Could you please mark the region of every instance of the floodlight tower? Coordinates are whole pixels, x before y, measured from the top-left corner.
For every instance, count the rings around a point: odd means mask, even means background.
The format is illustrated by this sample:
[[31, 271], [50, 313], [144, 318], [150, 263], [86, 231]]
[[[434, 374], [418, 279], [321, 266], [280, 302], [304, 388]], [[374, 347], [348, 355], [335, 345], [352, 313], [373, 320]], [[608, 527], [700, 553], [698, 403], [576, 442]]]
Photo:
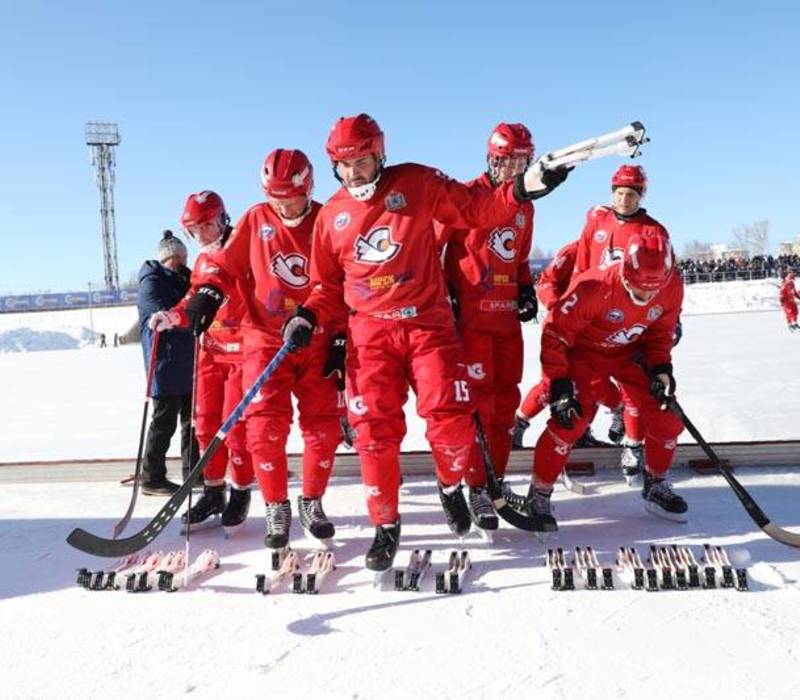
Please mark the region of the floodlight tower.
[[119, 289], [113, 189], [115, 180], [114, 170], [115, 162], [115, 148], [121, 140], [116, 123], [90, 121], [86, 123], [86, 142], [90, 150], [91, 163], [95, 168], [95, 175], [100, 198], [101, 232], [103, 247], [106, 289]]

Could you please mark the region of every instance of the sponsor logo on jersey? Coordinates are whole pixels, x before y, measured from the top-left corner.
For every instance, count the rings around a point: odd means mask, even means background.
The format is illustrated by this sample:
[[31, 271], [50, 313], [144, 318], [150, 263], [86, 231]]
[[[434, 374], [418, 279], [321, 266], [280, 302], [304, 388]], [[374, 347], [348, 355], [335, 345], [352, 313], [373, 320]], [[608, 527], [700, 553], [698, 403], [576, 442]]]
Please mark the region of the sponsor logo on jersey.
[[655, 321], [662, 316], [663, 312], [663, 308], [659, 305], [655, 305], [648, 310], [647, 315], [647, 319], [652, 322]]
[[607, 338], [608, 342], [618, 345], [626, 345], [636, 341], [647, 328], [644, 324], [636, 324], [629, 328], [621, 329]]
[[395, 243], [391, 238], [391, 228], [386, 226], [381, 226], [371, 231], [365, 236], [358, 236], [355, 242], [354, 248], [356, 261], [368, 264], [381, 264], [393, 258], [400, 251], [401, 244]]
[[271, 262], [271, 272], [285, 283], [295, 288], [302, 288], [309, 284], [310, 279], [307, 273], [308, 261], [306, 257], [298, 253], [293, 253], [285, 256], [281, 253], [277, 253], [273, 258]]
[[602, 252], [598, 267], [601, 271], [606, 269], [623, 261], [624, 251], [622, 248], [604, 248]]
[[343, 212], [340, 212], [335, 218], [333, 223], [334, 227], [337, 231], [341, 231], [348, 226], [351, 220], [351, 215], [347, 211]]
[[351, 412], [357, 415], [362, 416], [366, 414], [368, 409], [364, 401], [363, 396], [359, 395], [351, 397], [348, 403], [348, 407]]
[[407, 203], [403, 194], [399, 192], [390, 192], [385, 199], [385, 206], [388, 211], [397, 211], [405, 207]]
[[506, 274], [497, 274], [493, 276], [494, 285], [496, 286], [503, 285], [505, 286], [517, 283], [511, 279], [510, 275]]
[[616, 323], [622, 323], [625, 318], [625, 314], [621, 309], [617, 308], [613, 308], [607, 312], [606, 318], [609, 322]]
[[372, 317], [384, 320], [401, 320], [416, 317], [418, 312], [416, 306], [410, 306], [408, 307], [403, 307], [382, 312], [377, 312], [370, 314]]
[[594, 236], [594, 240], [598, 243], [602, 243], [606, 240], [608, 235], [606, 231], [602, 229], [600, 229], [595, 232]]
[[491, 300], [481, 299], [479, 306], [480, 310], [486, 312], [503, 312], [514, 311], [518, 308], [518, 304], [516, 300]]
[[516, 254], [516, 250], [514, 246], [516, 236], [516, 232], [510, 228], [496, 229], [490, 234], [488, 246], [490, 250], [502, 260], [506, 262], [510, 262], [514, 260]]
[[467, 365], [467, 372], [469, 377], [476, 380], [483, 380], [486, 376], [483, 366], [482, 362], [478, 362]]
[[395, 275], [391, 274], [389, 275], [379, 275], [369, 279], [369, 285], [371, 289], [384, 289], [392, 286], [397, 282]]
[[366, 498], [376, 498], [381, 496], [381, 492], [379, 486], [373, 486], [364, 484], [364, 489]]
[[274, 466], [272, 462], [266, 462], [264, 463], [259, 463], [259, 469], [264, 470], [262, 471], [269, 472], [274, 471]]
[[271, 241], [275, 237], [276, 231], [275, 227], [270, 224], [262, 224], [259, 230], [259, 236], [262, 241]]
[[205, 261], [203, 261], [200, 266], [200, 274], [215, 274], [219, 272], [219, 268], [217, 265], [211, 264]]

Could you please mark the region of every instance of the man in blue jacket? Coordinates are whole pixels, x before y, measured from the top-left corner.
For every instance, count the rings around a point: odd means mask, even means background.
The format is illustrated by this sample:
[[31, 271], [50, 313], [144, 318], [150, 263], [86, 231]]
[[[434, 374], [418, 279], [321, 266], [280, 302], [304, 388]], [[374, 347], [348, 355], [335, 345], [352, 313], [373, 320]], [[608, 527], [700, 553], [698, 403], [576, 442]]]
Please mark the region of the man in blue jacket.
[[[180, 415], [181, 427], [181, 449], [184, 480], [198, 456], [197, 443], [191, 439], [191, 402], [194, 342], [190, 329], [172, 329], [161, 333], [151, 392], [153, 413], [148, 431], [142, 467], [142, 493], [146, 495], [172, 495], [180, 486], [167, 479], [165, 458]], [[158, 260], [146, 260], [138, 275], [138, 310], [145, 367], [149, 366], [154, 333], [148, 326], [148, 320], [154, 312], [171, 309], [186, 293], [190, 286], [190, 270], [187, 266], [187, 250], [184, 244], [169, 231], [165, 231], [158, 247]]]

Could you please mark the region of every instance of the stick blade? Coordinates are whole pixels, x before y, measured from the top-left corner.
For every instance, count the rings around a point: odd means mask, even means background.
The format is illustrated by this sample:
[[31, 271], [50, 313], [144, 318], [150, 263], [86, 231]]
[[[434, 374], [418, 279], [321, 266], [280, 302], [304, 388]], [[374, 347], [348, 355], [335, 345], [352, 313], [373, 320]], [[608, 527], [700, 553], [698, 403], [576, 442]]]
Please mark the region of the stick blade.
[[800, 533], [793, 533], [778, 526], [771, 522], [766, 523], [760, 528], [773, 539], [783, 544], [794, 547], [800, 548]]

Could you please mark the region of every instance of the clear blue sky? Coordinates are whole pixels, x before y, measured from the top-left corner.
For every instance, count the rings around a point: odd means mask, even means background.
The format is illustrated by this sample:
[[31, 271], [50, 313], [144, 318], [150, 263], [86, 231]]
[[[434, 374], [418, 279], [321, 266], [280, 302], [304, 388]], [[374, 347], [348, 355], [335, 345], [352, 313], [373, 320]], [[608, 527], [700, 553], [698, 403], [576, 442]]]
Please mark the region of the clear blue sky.
[[[647, 208], [668, 226], [679, 248], [690, 239], [726, 242], [733, 227], [764, 218], [773, 221], [772, 245], [800, 233], [800, 59], [797, 47], [800, 10], [796, 2], [678, 2], [664, 3], [556, 2], [268, 2], [5, 2], [0, 23], [0, 71], [3, 100], [0, 122], [3, 233], [0, 293], [76, 289], [103, 279], [97, 192], [84, 141], [84, 123], [92, 118], [119, 122], [123, 140], [117, 154], [116, 204], [120, 278], [126, 281], [153, 252], [162, 228], [175, 228], [186, 194], [206, 187], [220, 191], [234, 217], [262, 197], [257, 172], [265, 154], [274, 147], [301, 147], [316, 166], [316, 196], [324, 201], [336, 187], [322, 148], [331, 123], [339, 116], [367, 110], [383, 125], [390, 162], [413, 161], [436, 165], [458, 179], [469, 179], [483, 170], [487, 134], [498, 120], [523, 121], [532, 129], [539, 153], [642, 120], [653, 138], [641, 161], [651, 177]], [[621, 160], [608, 157], [575, 171], [567, 184], [537, 207], [535, 244], [552, 250], [578, 235], [587, 207], [608, 200], [608, 179]]]

